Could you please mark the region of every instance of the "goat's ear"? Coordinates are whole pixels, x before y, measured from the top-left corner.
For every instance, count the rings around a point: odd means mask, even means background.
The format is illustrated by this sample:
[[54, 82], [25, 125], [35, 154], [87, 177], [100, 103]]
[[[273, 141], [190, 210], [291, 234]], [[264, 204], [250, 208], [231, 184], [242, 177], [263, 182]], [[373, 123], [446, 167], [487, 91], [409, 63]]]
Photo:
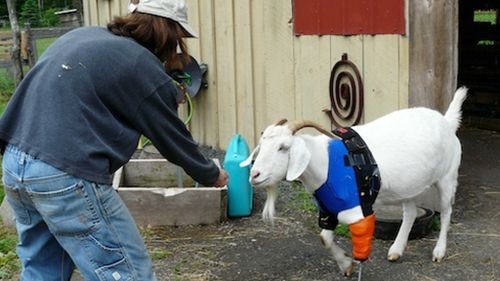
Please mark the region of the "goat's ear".
[[290, 147], [288, 168], [286, 178], [287, 181], [291, 181], [295, 180], [304, 172], [310, 161], [311, 155], [305, 144], [304, 140], [298, 137], [294, 137], [293, 140], [292, 146]]
[[258, 145], [251, 153], [248, 158], [241, 162], [240, 162], [239, 166], [241, 167], [245, 167], [250, 165], [254, 159], [254, 158], [258, 153], [260, 149], [260, 145]]

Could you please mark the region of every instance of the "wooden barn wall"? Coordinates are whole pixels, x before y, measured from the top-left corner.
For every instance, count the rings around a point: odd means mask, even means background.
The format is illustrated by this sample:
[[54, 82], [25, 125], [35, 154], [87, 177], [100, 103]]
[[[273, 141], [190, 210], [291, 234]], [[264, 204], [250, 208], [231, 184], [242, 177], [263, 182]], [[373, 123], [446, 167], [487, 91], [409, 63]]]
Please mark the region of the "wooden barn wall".
[[[365, 102], [362, 122], [367, 122], [394, 110], [408, 107], [408, 95], [409, 41], [407, 36], [395, 35], [323, 36], [303, 36], [297, 37], [293, 35], [292, 0], [263, 0], [241, 1], [217, 0], [187, 0], [189, 11], [189, 21], [199, 33], [199, 39], [187, 39], [191, 54], [201, 62], [208, 64], [208, 89], [201, 91], [194, 99], [194, 113], [190, 128], [196, 140], [203, 144], [224, 149], [235, 132], [242, 134], [252, 148], [258, 140], [261, 131], [269, 124], [282, 118], [295, 119], [311, 119], [329, 128], [331, 122], [322, 110], [330, 107], [329, 92], [330, 71], [335, 63], [340, 60], [343, 53], [348, 53], [349, 59], [355, 63], [359, 69], [364, 82]], [[85, 10], [85, 21], [87, 25], [103, 25], [115, 15], [126, 13], [126, 0], [84, 0]]]
[[409, 59], [410, 59], [409, 80], [410, 87], [409, 92], [409, 106], [425, 106], [445, 112], [457, 86], [458, 62], [458, 1], [452, 0], [435, 0], [433, 1], [409, 1], [410, 34], [409, 38], [410, 42]]

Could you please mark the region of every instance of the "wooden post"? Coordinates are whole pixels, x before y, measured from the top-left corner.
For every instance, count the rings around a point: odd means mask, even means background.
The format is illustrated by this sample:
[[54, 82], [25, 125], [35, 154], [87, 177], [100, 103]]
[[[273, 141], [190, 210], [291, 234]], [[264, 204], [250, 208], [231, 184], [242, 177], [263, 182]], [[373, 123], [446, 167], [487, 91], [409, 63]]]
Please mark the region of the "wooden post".
[[409, 74], [409, 107], [423, 106], [436, 109], [442, 112], [446, 111], [456, 89], [458, 68], [458, 4], [454, 1], [441, 0], [431, 1], [414, 1], [408, 0], [409, 5], [409, 36], [410, 42], [409, 57], [410, 61]]
[[13, 40], [13, 45], [11, 51], [11, 59], [14, 67], [15, 83], [16, 87], [20, 83], [23, 78], [22, 60], [21, 59], [20, 44], [21, 36], [16, 14], [15, 4], [15, 0], [6, 0], [12, 32]]
[[26, 50], [28, 62], [30, 68], [34, 66], [36, 62], [37, 58], [36, 47], [36, 41], [34, 37], [30, 27], [30, 23], [25, 23], [26, 43]]
[[73, 8], [77, 9], [78, 16], [79, 26], [82, 26], [83, 24], [83, 4], [82, 0], [72, 0], [72, 4]]

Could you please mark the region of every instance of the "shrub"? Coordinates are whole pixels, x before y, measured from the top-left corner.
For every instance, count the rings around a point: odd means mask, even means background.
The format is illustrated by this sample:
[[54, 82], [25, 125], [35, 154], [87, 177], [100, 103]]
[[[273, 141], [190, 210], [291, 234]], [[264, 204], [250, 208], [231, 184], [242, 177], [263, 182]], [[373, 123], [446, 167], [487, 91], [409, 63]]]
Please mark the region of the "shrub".
[[29, 22], [30, 23], [32, 27], [39, 27], [40, 25], [40, 16], [38, 4], [37, 0], [28, 0], [22, 5], [21, 9], [20, 14], [19, 20], [20, 18], [20, 22], [25, 23]]
[[53, 27], [59, 25], [59, 18], [55, 13], [57, 10], [55, 8], [51, 8], [44, 11], [41, 21], [42, 26], [47, 27]]

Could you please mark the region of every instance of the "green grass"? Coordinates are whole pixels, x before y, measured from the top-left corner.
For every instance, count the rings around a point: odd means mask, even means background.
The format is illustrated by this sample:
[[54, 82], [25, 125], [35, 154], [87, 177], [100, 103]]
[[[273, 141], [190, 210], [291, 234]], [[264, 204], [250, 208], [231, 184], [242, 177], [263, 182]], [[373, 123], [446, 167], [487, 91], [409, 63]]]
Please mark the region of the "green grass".
[[170, 256], [172, 256], [172, 252], [162, 248], [155, 248], [149, 252], [150, 255], [152, 260], [162, 260]]
[[[4, 197], [5, 197], [3, 186], [0, 181], [0, 203], [2, 202]], [[2, 176], [2, 169], [0, 169], [0, 179]]]
[[[497, 11], [495, 10], [478, 10], [474, 12], [474, 22], [478, 22], [489, 23], [492, 25], [496, 25], [497, 21]], [[495, 45], [495, 41], [493, 40], [482, 40], [478, 42], [478, 45], [486, 46], [490, 46]]]
[[37, 39], [36, 43], [37, 53], [39, 57], [43, 54], [43, 53], [48, 47], [51, 44], [57, 39], [57, 37], [53, 37], [51, 38], [47, 38]]
[[15, 88], [13, 79], [9, 75], [5, 69], [0, 69], [0, 114], [2, 113]]
[[20, 266], [15, 250], [17, 242], [17, 236], [14, 229], [4, 227], [0, 222], [0, 280], [4, 280], [12, 278], [19, 272]]
[[[297, 182], [292, 182], [290, 187], [295, 194], [292, 197], [292, 201], [295, 207], [304, 212], [309, 213], [316, 215], [319, 215], [319, 210], [314, 201], [311, 194], [309, 194], [301, 184]], [[350, 237], [350, 232], [348, 226], [343, 224], [339, 224], [335, 229], [335, 234], [339, 236], [346, 237]]]
[[317, 213], [318, 209], [311, 196], [300, 183], [296, 182], [292, 182], [290, 187], [294, 193], [294, 194], [291, 199], [295, 207], [304, 212], [311, 213]]

